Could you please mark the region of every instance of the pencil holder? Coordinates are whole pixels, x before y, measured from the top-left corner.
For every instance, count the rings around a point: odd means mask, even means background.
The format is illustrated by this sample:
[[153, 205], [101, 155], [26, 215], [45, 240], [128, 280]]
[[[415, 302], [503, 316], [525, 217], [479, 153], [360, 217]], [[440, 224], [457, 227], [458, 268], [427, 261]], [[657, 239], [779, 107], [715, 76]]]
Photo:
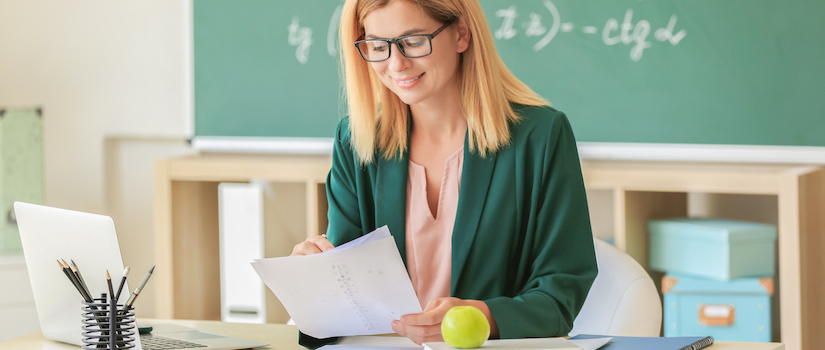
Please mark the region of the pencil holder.
[[127, 349], [135, 348], [135, 324], [134, 309], [131, 307], [127, 308], [122, 304], [117, 304], [116, 301], [107, 299], [104, 293], [102, 298], [96, 299], [92, 302], [84, 302], [82, 309], [82, 324], [83, 349], [106, 349], [110, 350]]

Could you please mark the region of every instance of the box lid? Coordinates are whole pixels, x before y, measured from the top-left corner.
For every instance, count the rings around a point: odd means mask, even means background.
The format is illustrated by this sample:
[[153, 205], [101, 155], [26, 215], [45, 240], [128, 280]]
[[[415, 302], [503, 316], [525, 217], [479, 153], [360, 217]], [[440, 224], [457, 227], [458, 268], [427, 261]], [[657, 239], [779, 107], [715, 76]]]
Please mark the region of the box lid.
[[668, 273], [662, 278], [662, 288], [663, 294], [741, 294], [772, 295], [774, 291], [774, 280], [770, 277], [746, 277], [733, 279], [726, 281], [721, 281], [699, 278], [682, 274]]
[[754, 241], [775, 240], [777, 236], [777, 230], [775, 226], [767, 224], [735, 220], [712, 218], [674, 218], [672, 219], [662, 219], [650, 220], [649, 225], [651, 234], [680, 234], [708, 241], [736, 242], [749, 241]]

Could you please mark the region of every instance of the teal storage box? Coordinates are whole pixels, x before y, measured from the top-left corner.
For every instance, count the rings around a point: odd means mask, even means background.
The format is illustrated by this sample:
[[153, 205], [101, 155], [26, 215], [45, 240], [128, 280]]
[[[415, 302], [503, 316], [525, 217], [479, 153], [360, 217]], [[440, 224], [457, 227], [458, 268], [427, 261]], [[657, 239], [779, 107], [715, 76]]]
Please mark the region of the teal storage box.
[[766, 277], [773, 276], [775, 269], [775, 244], [777, 233], [775, 226], [765, 224], [730, 220], [703, 218], [682, 218], [680, 219], [654, 220], [648, 221], [649, 237], [649, 265], [651, 269], [671, 273], [685, 274], [694, 276], [719, 280], [726, 280], [742, 277]]
[[713, 336], [714, 340], [754, 342], [771, 342], [771, 315], [770, 298], [773, 292], [773, 278], [743, 278], [726, 281], [719, 281], [671, 274], [663, 276], [662, 289], [664, 298], [664, 336]]

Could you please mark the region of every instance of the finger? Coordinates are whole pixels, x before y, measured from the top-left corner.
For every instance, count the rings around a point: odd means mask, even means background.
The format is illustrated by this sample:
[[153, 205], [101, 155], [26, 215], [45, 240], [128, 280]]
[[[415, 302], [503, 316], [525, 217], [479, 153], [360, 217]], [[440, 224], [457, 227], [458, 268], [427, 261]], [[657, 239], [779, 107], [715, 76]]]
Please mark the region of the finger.
[[435, 325], [421, 326], [413, 326], [407, 325], [403, 326], [407, 335], [407, 337], [423, 339], [426, 338], [441, 334], [441, 323]]
[[409, 338], [420, 345], [421, 344], [426, 341], [440, 341], [441, 335], [440, 324], [424, 326], [417, 326], [407, 325], [399, 321], [393, 321], [392, 328], [398, 334]]
[[439, 306], [444, 302], [444, 298], [436, 298], [438, 299], [434, 299], [430, 300], [424, 309], [423, 312], [424, 313], [431, 311]]
[[425, 326], [429, 325], [440, 324], [442, 319], [443, 319], [444, 313], [439, 313], [437, 308], [436, 310], [419, 314], [410, 315], [406, 315], [401, 317], [401, 322], [406, 325], [415, 326]]
[[322, 251], [313, 243], [308, 241], [304, 241], [296, 245], [293, 249], [291, 256], [309, 255], [314, 254], [320, 253]]
[[443, 338], [440, 333], [439, 335], [435, 335], [424, 337], [408, 337], [408, 338], [419, 346], [429, 342], [444, 342]]
[[310, 241], [317, 246], [319, 250], [325, 252], [330, 250], [334, 248], [334, 246], [326, 237], [326, 235], [317, 235], [319, 236], [314, 236], [308, 239], [308, 241]]
[[403, 323], [411, 325], [429, 325], [440, 324], [445, 314], [455, 303], [451, 298], [438, 298], [430, 301], [425, 309], [425, 311], [419, 314], [415, 314], [405, 315], [400, 318]]
[[322, 252], [329, 251], [335, 247], [326, 239], [325, 235], [320, 235], [308, 238], [294, 247], [291, 256], [316, 254]]

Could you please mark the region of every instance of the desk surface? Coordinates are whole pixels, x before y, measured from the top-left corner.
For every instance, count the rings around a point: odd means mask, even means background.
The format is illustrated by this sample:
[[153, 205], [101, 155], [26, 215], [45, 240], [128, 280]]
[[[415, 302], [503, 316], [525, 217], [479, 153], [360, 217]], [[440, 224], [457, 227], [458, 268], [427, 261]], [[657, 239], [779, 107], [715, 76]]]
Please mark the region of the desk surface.
[[[270, 344], [266, 349], [291, 350], [306, 350], [296, 343], [298, 331], [296, 327], [282, 324], [248, 324], [226, 323], [214, 321], [167, 320], [155, 319], [140, 319], [139, 324], [146, 325], [172, 323], [199, 329], [205, 331], [234, 336], [266, 342]], [[31, 350], [60, 350], [65, 349], [78, 350], [77, 346], [47, 340], [39, 331], [27, 335], [0, 342], [0, 349]], [[780, 343], [751, 343], [718, 341], [713, 345], [705, 349], [712, 350], [784, 350], [784, 345]]]

